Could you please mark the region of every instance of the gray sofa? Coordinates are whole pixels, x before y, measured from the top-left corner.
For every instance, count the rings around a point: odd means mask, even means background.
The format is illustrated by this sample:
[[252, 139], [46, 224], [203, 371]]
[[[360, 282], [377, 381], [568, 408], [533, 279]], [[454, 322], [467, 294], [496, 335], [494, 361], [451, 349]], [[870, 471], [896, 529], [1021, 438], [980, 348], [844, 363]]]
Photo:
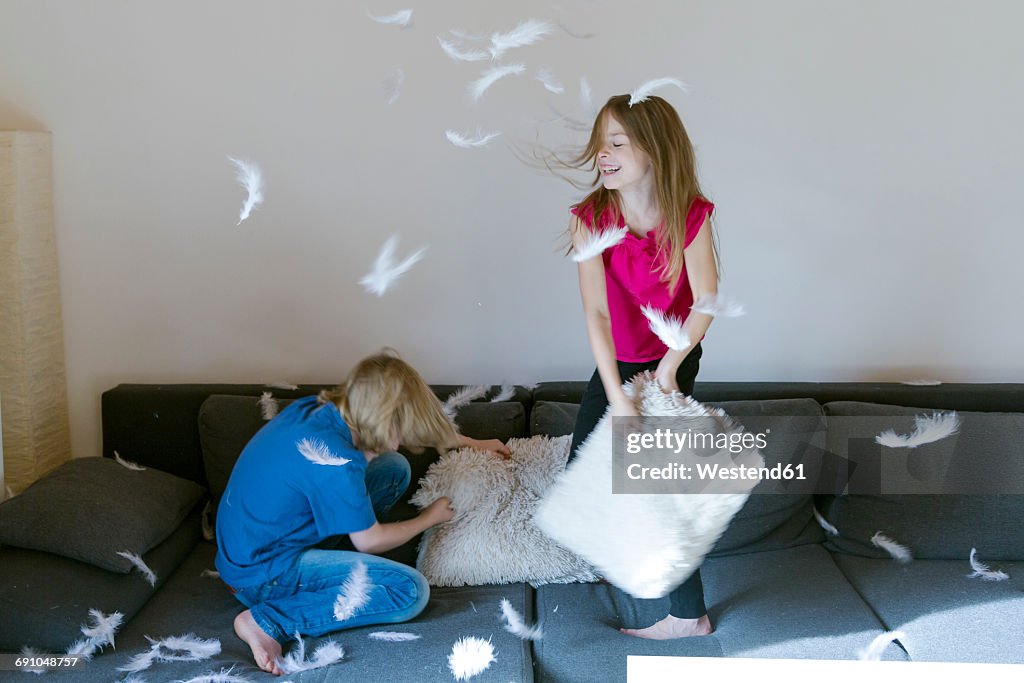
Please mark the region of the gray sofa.
[[[702, 572], [714, 633], [706, 637], [660, 642], [623, 636], [616, 627], [648, 626], [667, 612], [667, 601], [642, 608], [608, 584], [496, 585], [433, 589], [429, 605], [416, 620], [392, 627], [369, 627], [339, 632], [332, 637], [345, 647], [345, 659], [334, 666], [284, 677], [294, 681], [450, 681], [446, 658], [457, 638], [470, 635], [491, 639], [497, 660], [474, 681], [620, 681], [626, 678], [626, 655], [779, 658], [852, 659], [882, 631], [901, 629], [907, 636], [884, 650], [883, 660], [1024, 663], [1024, 467], [1024, 385], [998, 384], [919, 386], [853, 383], [702, 383], [696, 385], [695, 398], [720, 406], [754, 432], [759, 424], [770, 424], [777, 434], [764, 452], [767, 461], [792, 459], [794, 449], [839, 453], [852, 461], [876, 456], [872, 418], [906, 433], [914, 415], [932, 409], [959, 410], [966, 423], [959, 438], [972, 459], [962, 477], [999, 463], [1006, 490], [927, 495], [755, 493], [705, 561]], [[134, 574], [119, 574], [58, 555], [7, 545], [0, 550], [0, 652], [18, 652], [24, 644], [43, 652], [61, 652], [75, 639], [90, 607], [126, 614], [113, 651], [109, 647], [86, 666], [60, 677], [84, 681], [124, 680], [118, 668], [149, 646], [147, 639], [190, 633], [222, 641], [222, 652], [208, 661], [160, 663], [141, 674], [146, 680], [180, 680], [228, 668], [254, 681], [275, 679], [255, 669], [247, 648], [233, 635], [231, 623], [241, 607], [221, 581], [201, 575], [213, 567], [214, 545], [202, 539], [199, 503], [176, 530], [143, 557], [158, 577], [154, 588]], [[102, 396], [103, 456], [115, 455], [199, 484], [215, 499], [226, 484], [233, 459], [262, 423], [256, 401], [264, 385], [135, 385], [116, 386]], [[525, 389], [503, 403], [475, 402], [459, 410], [461, 431], [479, 439], [569, 433], [584, 383], [552, 382]], [[507, 597], [528, 621], [543, 624], [545, 636], [536, 642], [522, 641], [503, 630], [498, 603]], [[915, 561], [900, 565], [868, 541], [879, 529], [912, 547]], [[981, 559], [1009, 573], [1009, 581], [989, 582], [969, 578], [968, 554], [975, 546]], [[394, 643], [371, 640], [368, 632], [395, 629], [422, 635], [417, 641]], [[417, 482], [436, 454], [409, 455]], [[322, 387], [309, 385], [293, 390], [271, 389], [275, 397], [287, 399], [315, 392]], [[813, 516], [814, 505], [841, 534], [827, 537]], [[414, 565], [415, 541], [388, 555]], [[967, 430], [967, 415], [985, 412], [984, 428]], [[395, 508], [393, 519], [417, 512], [406, 502]], [[442, 399], [459, 387], [434, 386]]]

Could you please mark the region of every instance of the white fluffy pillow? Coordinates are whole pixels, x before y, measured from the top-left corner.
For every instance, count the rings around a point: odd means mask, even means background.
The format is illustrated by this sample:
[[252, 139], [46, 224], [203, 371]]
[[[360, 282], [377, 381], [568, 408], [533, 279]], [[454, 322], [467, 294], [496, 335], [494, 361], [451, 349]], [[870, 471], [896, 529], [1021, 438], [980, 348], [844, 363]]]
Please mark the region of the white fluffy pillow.
[[[656, 598], [664, 596], [687, 579], [697, 568], [749, 496], [749, 489], [743, 493], [644, 494], [613, 494], [612, 422], [607, 412], [590, 436], [579, 448], [578, 455], [550, 489], [538, 507], [535, 523], [555, 540], [588, 560], [602, 577], [637, 598]], [[642, 416], [708, 417], [719, 433], [734, 433], [742, 430], [720, 410], [708, 408], [681, 394], [666, 395], [651, 375], [645, 372], [624, 386]], [[742, 453], [745, 465], [758, 468], [764, 461], [756, 450]], [[751, 479], [750, 489], [758, 482]]]
[[425, 532], [419, 550], [417, 568], [434, 586], [455, 586], [528, 582], [534, 585], [596, 580], [595, 575], [587, 563], [549, 538], [531, 521], [538, 501], [565, 466], [571, 437], [536, 436], [526, 439], [512, 439], [507, 444], [513, 455], [507, 461], [490, 453], [467, 449], [447, 453], [429, 468], [411, 502], [422, 508], [443, 495], [451, 498], [456, 512], [455, 519]]

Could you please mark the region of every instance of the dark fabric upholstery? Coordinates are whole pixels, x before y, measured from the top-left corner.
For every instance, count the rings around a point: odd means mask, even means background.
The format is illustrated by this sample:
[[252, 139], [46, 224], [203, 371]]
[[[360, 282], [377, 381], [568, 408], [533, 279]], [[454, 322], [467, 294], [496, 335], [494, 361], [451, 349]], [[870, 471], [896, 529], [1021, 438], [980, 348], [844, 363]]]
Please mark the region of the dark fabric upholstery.
[[193, 512], [168, 538], [144, 555], [143, 559], [158, 577], [155, 589], [138, 571], [127, 574], [113, 572], [53, 554], [7, 546], [0, 549], [0, 652], [19, 652], [23, 646], [30, 646], [43, 653], [62, 653], [81, 636], [81, 626], [89, 621], [89, 609], [97, 609], [107, 614], [117, 611], [122, 613], [126, 624], [162, 588], [177, 568], [194, 549], [200, 537], [199, 512]]
[[0, 504], [0, 543], [60, 555], [115, 572], [127, 573], [132, 570], [131, 561], [117, 554], [122, 551], [141, 556], [173, 533], [205, 491], [195, 483], [155, 469], [132, 470], [112, 460], [100, 458], [81, 458], [66, 462], [33, 484], [20, 495]]

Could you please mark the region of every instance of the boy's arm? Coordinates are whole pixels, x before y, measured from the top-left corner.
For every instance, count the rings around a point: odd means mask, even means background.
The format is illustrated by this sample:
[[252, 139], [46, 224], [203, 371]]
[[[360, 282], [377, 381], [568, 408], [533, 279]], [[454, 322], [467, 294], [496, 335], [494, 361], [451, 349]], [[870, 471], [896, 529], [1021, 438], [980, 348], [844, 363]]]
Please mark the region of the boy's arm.
[[441, 497], [422, 510], [420, 514], [411, 519], [392, 523], [377, 523], [365, 530], [348, 534], [357, 551], [372, 554], [378, 554], [400, 546], [424, 531], [437, 524], [450, 520], [455, 514], [449, 498]]

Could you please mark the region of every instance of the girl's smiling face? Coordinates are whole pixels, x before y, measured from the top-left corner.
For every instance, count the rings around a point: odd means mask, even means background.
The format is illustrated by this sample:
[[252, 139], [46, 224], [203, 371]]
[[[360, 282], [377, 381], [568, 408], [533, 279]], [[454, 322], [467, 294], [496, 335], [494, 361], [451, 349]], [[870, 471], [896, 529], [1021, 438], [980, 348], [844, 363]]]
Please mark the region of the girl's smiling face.
[[652, 165], [649, 157], [645, 152], [634, 145], [617, 119], [609, 113], [603, 121], [603, 140], [597, 155], [597, 163], [605, 189], [620, 190], [634, 185], [645, 180], [650, 180]]

